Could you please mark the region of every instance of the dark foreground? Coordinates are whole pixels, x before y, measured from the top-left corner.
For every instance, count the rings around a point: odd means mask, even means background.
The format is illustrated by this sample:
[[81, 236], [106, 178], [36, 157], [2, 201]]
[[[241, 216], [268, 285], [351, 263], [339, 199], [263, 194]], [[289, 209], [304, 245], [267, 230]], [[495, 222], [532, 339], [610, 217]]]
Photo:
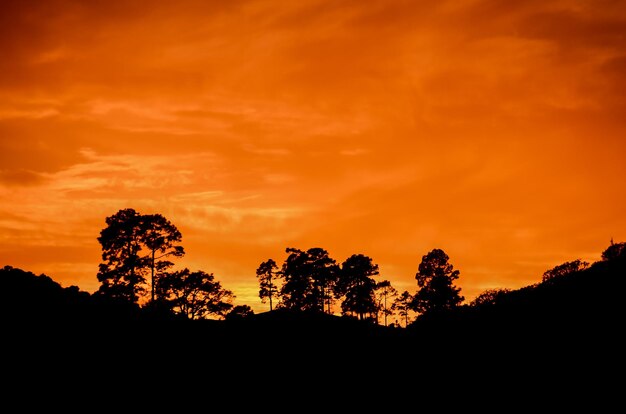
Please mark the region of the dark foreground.
[[81, 406], [81, 411], [122, 411], [154, 408], [183, 413], [191, 406], [232, 411], [267, 409], [298, 412], [316, 409], [352, 411], [388, 410], [398, 402], [413, 408], [440, 411], [471, 407], [503, 412], [541, 409], [611, 411], [624, 405], [623, 380], [626, 344], [623, 337], [626, 260], [622, 257], [548, 283], [543, 283], [513, 292], [498, 303], [476, 308], [465, 307], [438, 317], [422, 317], [407, 328], [386, 327], [346, 317], [286, 311], [267, 312], [240, 319], [221, 321], [166, 320], [157, 318], [128, 318], [122, 313], [105, 311], [82, 298], [71, 304], [31, 290], [15, 296], [24, 280], [12, 270], [5, 280], [14, 284], [2, 304], [2, 362], [5, 398], [17, 399], [23, 408]]

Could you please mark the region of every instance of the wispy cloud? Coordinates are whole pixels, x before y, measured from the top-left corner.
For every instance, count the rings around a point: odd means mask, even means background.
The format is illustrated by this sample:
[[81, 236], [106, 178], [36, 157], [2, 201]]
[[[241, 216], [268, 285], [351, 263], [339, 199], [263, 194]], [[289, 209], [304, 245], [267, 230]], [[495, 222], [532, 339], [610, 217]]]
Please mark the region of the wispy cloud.
[[46, 181], [46, 177], [39, 173], [22, 169], [17, 170], [0, 170], [0, 183], [9, 186], [33, 186], [41, 184]]

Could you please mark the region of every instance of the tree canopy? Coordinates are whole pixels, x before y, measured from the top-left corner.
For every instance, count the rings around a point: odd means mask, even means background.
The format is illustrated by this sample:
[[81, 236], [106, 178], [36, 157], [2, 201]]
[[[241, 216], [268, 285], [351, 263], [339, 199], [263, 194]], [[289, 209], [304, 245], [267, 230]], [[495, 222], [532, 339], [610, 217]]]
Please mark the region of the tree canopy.
[[376, 282], [373, 277], [379, 275], [379, 270], [378, 265], [374, 263], [370, 257], [362, 254], [354, 254], [342, 263], [340, 272], [334, 287], [335, 296], [344, 298], [341, 305], [342, 314], [356, 314], [360, 319], [364, 319], [366, 314], [372, 315], [376, 314], [378, 308], [375, 295], [375, 290], [377, 286]]
[[418, 290], [414, 296], [412, 309], [421, 314], [449, 310], [461, 304], [465, 298], [460, 295], [461, 288], [454, 286], [455, 280], [459, 278], [460, 272], [454, 269], [453, 265], [449, 263], [449, 256], [441, 249], [436, 248], [423, 256], [417, 272], [415, 276], [418, 286]]
[[[97, 277], [101, 284], [98, 292], [103, 295], [123, 299], [133, 303], [138, 303], [141, 298], [145, 298], [149, 285], [152, 302], [155, 300], [155, 287], [157, 283], [155, 279], [166, 272], [173, 264], [167, 257], [180, 257], [184, 255], [184, 248], [179, 244], [183, 236], [172, 223], [160, 214], [143, 215], [131, 208], [120, 210], [105, 220], [107, 225], [100, 233], [98, 240], [102, 247], [102, 260]], [[150, 282], [146, 279], [150, 273]]]
[[398, 291], [394, 288], [389, 280], [384, 280], [376, 283], [376, 293], [378, 304], [379, 311], [382, 312], [384, 320], [384, 325], [387, 326], [387, 318], [393, 314], [393, 302], [398, 295]]
[[626, 242], [616, 243], [611, 239], [609, 247], [603, 251], [601, 257], [605, 261], [613, 260], [622, 257], [626, 257]]
[[278, 296], [278, 291], [275, 284], [277, 275], [278, 267], [276, 263], [273, 259], [268, 259], [268, 260], [260, 264], [256, 271], [256, 275], [258, 279], [260, 287], [259, 292], [259, 296], [263, 304], [269, 299], [270, 312], [273, 310], [273, 306], [272, 299]]
[[564, 263], [544, 272], [542, 276], [542, 281], [544, 282], [576, 272], [583, 270], [589, 267], [589, 263], [581, 260], [577, 258], [576, 260], [567, 262]]
[[223, 288], [220, 282], [215, 280], [214, 274], [201, 271], [190, 271], [187, 267], [182, 270], [163, 274], [159, 280], [158, 287], [160, 301], [175, 313], [183, 315], [189, 319], [205, 319], [212, 316], [225, 317], [232, 308], [232, 301], [235, 297], [232, 291]]
[[[333, 314], [333, 303], [341, 301], [341, 314], [355, 316], [361, 319], [368, 319], [376, 322], [384, 300], [385, 318], [393, 312], [391, 306], [387, 307], [386, 300], [397, 293], [388, 280], [379, 285], [373, 278], [379, 275], [379, 267], [371, 258], [362, 254], [353, 254], [340, 265], [329, 254], [325, 249], [316, 247], [305, 250], [290, 247], [285, 250], [288, 255], [279, 270], [273, 258], [263, 262], [258, 267], [256, 273], [260, 288], [259, 295], [263, 302], [269, 298], [271, 311], [271, 299], [274, 291], [279, 300], [278, 308], [302, 311], [302, 310]], [[383, 292], [378, 294], [379, 288]]]
[[410, 320], [410, 311], [412, 310], [414, 298], [407, 290], [405, 290], [395, 298], [392, 307], [393, 310], [398, 312], [399, 316], [404, 319], [405, 327], [409, 326]]
[[331, 258], [325, 249], [315, 247], [305, 251], [294, 248], [287, 248], [286, 251], [289, 255], [284, 262], [280, 273], [283, 283], [279, 293], [280, 299], [280, 307], [296, 310], [310, 310], [324, 312], [324, 305], [329, 302], [331, 298], [330, 293], [337, 277], [338, 267], [335, 260]]

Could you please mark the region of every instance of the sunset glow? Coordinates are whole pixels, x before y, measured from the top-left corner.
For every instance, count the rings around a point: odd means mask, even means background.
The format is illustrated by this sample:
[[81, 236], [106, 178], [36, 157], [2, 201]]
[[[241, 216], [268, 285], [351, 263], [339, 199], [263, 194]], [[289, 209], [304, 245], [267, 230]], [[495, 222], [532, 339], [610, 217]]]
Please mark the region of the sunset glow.
[[175, 265], [211, 273], [244, 304], [259, 312], [270, 309], [259, 300], [256, 267], [270, 257], [282, 264], [286, 248], [324, 247], [339, 264], [355, 252], [368, 255], [398, 290], [416, 291], [415, 275], [422, 256], [436, 247], [444, 250], [460, 274], [458, 282], [467, 301], [489, 288], [517, 288], [539, 282], [544, 271], [568, 260], [596, 261], [611, 241], [626, 242], [626, 2], [604, 0], [528, 1], [482, 0], [440, 1], [201, 1], [3, 1], [0, 26], [0, 263], [48, 275], [64, 286], [75, 285], [91, 293], [100, 286], [96, 278], [101, 251], [97, 239], [107, 217], [124, 208], [165, 215], [181, 231], [186, 254]]

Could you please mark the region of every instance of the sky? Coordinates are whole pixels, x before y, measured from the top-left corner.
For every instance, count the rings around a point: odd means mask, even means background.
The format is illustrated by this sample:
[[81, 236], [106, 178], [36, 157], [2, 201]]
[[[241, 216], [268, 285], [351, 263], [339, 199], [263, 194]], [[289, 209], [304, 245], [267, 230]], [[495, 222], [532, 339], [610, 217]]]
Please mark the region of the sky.
[[398, 291], [417, 291], [415, 275], [422, 257], [436, 247], [445, 251], [460, 275], [456, 282], [467, 302], [489, 288], [515, 289], [539, 282], [544, 271], [570, 260], [597, 261], [609, 243], [626, 241], [626, 2], [604, 0], [556, 1], [461, 0], [305, 1], [131, 1], [3, 0], [0, 16], [0, 263], [47, 275], [63, 285], [93, 292], [100, 286], [96, 276], [102, 250], [97, 240], [107, 217], [127, 207], [144, 214], [161, 213], [181, 231], [186, 255], [174, 267], [208, 272], [236, 295], [235, 304], [247, 304], [258, 313], [270, 308], [259, 300], [256, 268], [269, 257], [282, 265], [288, 248], [324, 247], [339, 264], [353, 254], [367, 254], [381, 269], [377, 280], [389, 280]]

